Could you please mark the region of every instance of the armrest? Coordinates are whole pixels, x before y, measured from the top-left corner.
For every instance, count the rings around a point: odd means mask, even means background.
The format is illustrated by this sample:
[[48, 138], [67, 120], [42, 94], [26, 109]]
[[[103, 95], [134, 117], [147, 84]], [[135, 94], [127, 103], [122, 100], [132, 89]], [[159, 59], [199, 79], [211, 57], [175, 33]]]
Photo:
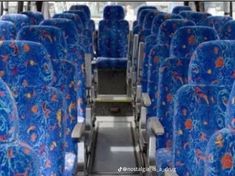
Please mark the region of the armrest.
[[155, 135], [160, 135], [164, 134], [164, 129], [162, 125], [158, 119], [159, 118], [153, 117], [152, 117], [148, 119], [148, 127], [149, 131]]
[[151, 100], [148, 93], [142, 93], [142, 101], [144, 106], [146, 106], [146, 107], [151, 105]]
[[74, 128], [72, 132], [71, 137], [74, 139], [80, 140], [84, 134], [85, 130], [85, 124], [83, 123], [77, 123]]

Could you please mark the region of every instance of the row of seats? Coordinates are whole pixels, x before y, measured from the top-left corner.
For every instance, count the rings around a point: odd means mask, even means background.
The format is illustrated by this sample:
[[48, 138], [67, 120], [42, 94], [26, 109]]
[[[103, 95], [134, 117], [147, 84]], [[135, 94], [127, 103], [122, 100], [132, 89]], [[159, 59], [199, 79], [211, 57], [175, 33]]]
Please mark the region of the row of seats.
[[[15, 175], [19, 174], [34, 175], [72, 175], [76, 172], [77, 162], [77, 142], [71, 138], [72, 131], [78, 121], [83, 122], [85, 117], [85, 110], [87, 102], [85, 87], [84, 60], [85, 53], [89, 52], [88, 47], [84, 41], [89, 40], [83, 27], [78, 25], [78, 16], [68, 13], [56, 15], [52, 18], [47, 20], [36, 20], [39, 13], [25, 13], [23, 14], [8, 14], [2, 16], [2, 40], [0, 50], [1, 59], [0, 63], [1, 77], [9, 86], [11, 93], [5, 83], [1, 80], [2, 92], [2, 102], [9, 108], [2, 107], [1, 123], [3, 126], [1, 133], [1, 171], [1, 175]], [[26, 23], [30, 18], [34, 18], [31, 21], [36, 23]], [[14, 117], [9, 112], [15, 113]], [[17, 114], [16, 105], [18, 110]]]
[[[144, 58], [142, 72], [142, 90], [148, 93], [151, 100], [151, 104], [148, 108], [147, 118], [157, 117], [165, 129], [163, 136], [157, 136], [157, 148], [156, 159], [158, 168], [175, 167], [179, 175], [210, 175], [234, 175], [234, 169], [233, 159], [234, 155], [232, 142], [225, 141], [229, 146], [224, 146], [223, 141], [214, 137], [222, 132], [212, 134], [225, 127], [229, 127], [227, 120], [226, 107], [234, 78], [234, 68], [235, 70], [233, 49], [235, 42], [223, 40], [233, 40], [233, 30], [234, 22], [231, 17], [212, 16], [206, 13], [200, 13], [191, 11], [188, 7], [178, 7], [174, 9], [172, 14], [165, 14], [164, 18], [158, 15], [163, 13], [152, 7], [145, 7], [139, 14], [133, 30], [138, 29], [136, 33], [140, 36], [140, 41], [144, 41]], [[157, 20], [161, 21], [156, 34], [153, 33]], [[219, 149], [217, 144], [213, 143], [216, 140], [220, 140], [223, 151]], [[226, 133], [232, 136], [232, 131], [225, 129]], [[146, 29], [152, 29], [151, 32], [146, 33]], [[176, 13], [180, 18], [175, 20]], [[152, 21], [152, 26], [150, 26], [148, 20]], [[143, 32], [148, 35], [142, 35]]]

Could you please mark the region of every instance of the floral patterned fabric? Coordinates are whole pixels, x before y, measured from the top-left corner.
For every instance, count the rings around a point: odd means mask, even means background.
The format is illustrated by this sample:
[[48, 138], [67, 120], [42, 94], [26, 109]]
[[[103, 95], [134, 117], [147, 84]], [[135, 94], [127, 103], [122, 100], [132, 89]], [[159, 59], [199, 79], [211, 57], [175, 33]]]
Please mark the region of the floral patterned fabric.
[[[66, 61], [67, 57], [66, 48], [67, 47], [65, 39], [61, 30], [58, 28], [50, 26], [31, 26], [29, 27], [24, 27], [18, 34], [17, 39], [22, 40], [28, 40], [32, 41], [39, 42], [44, 45], [48, 52], [52, 61], [54, 72], [53, 83], [52, 85], [60, 90], [65, 95], [67, 104], [67, 111], [68, 115], [66, 133], [65, 132], [66, 138], [66, 152], [71, 152], [76, 153], [77, 151], [76, 147], [76, 143], [72, 141], [71, 136], [72, 129], [73, 129], [77, 122], [77, 111], [76, 84], [77, 80], [76, 79], [76, 70], [73, 64]], [[82, 116], [84, 113], [80, 112], [79, 116]], [[81, 107], [77, 109], [82, 109]]]
[[153, 6], [143, 6], [139, 8], [137, 12], [137, 19], [142, 11], [147, 9], [152, 10], [157, 10], [157, 7]]
[[228, 101], [232, 83], [235, 78], [232, 76], [235, 70], [235, 63], [234, 59], [235, 53], [233, 52], [235, 45], [235, 43], [230, 41], [211, 41], [203, 43], [195, 50], [195, 54], [192, 56], [189, 67], [189, 84], [182, 87], [177, 92], [175, 104], [174, 128], [173, 143], [173, 149], [174, 163], [178, 172], [177, 173], [181, 175], [203, 175], [205, 170], [204, 166], [205, 162], [208, 158], [206, 151], [207, 144], [213, 133], [225, 127], [226, 120], [227, 116], [226, 111], [226, 106]]
[[63, 59], [67, 59], [67, 43], [66, 41], [62, 30], [56, 27], [50, 26], [46, 26], [32, 25], [30, 26], [24, 27], [18, 32], [17, 36], [17, 40], [25, 40], [37, 42], [43, 44], [43, 45], [47, 50], [50, 57], [50, 58], [55, 59], [59, 59], [59, 60]]
[[174, 14], [172, 14], [161, 12], [160, 14], [155, 17], [152, 23], [152, 27], [151, 32], [153, 34], [158, 34], [158, 29], [159, 31], [160, 26], [165, 20], [170, 19], [182, 19], [182, 17], [178, 15]]
[[232, 17], [228, 16], [210, 16], [208, 17], [200, 23], [200, 25], [212, 27], [216, 30], [219, 36], [222, 37], [222, 31], [223, 27], [228, 21], [232, 20]]
[[191, 58], [189, 69], [188, 79], [190, 83], [194, 84], [198, 84], [211, 85], [209, 84], [218, 85], [232, 85], [234, 80], [235, 80], [235, 62], [233, 58], [234, 58], [235, 54], [235, 41], [227, 41], [219, 40], [217, 41], [211, 41], [200, 44]]
[[209, 16], [211, 16], [211, 14], [203, 12], [187, 11], [182, 11], [178, 14], [181, 16], [186, 19], [194, 21], [197, 25], [201, 23], [203, 20]]
[[12, 143], [0, 144], [0, 164], [1, 162], [0, 169], [0, 175], [5, 176], [21, 175], [34, 176], [38, 176], [39, 174], [39, 167], [37, 154], [29, 147], [25, 144], [16, 142]]
[[184, 26], [195, 26], [195, 23], [193, 21], [182, 19], [169, 19], [165, 21], [160, 25], [158, 35], [158, 44], [164, 44], [170, 47], [171, 41], [171, 40], [177, 29]]
[[15, 39], [16, 35], [16, 30], [15, 26], [12, 22], [4, 21], [0, 21], [0, 41], [5, 40], [11, 40]]
[[173, 8], [172, 13], [177, 14], [178, 14], [182, 11], [191, 11], [192, 9], [188, 6], [177, 6]]
[[123, 7], [118, 5], [108, 5], [110, 6], [106, 6], [104, 9], [103, 14], [103, 19], [106, 20], [123, 20], [125, 16], [125, 13]]
[[78, 10], [82, 11], [86, 14], [89, 19], [91, 18], [91, 13], [89, 7], [86, 5], [72, 5], [69, 10]]
[[19, 121], [18, 114], [15, 101], [8, 87], [4, 81], [0, 79], [0, 117], [0, 122], [1, 126], [0, 131], [0, 175], [21, 175], [26, 174], [30, 176], [35, 176], [39, 175], [39, 165], [38, 161], [37, 154], [32, 151], [30, 147], [22, 143], [18, 143], [17, 138], [18, 140], [18, 135], [19, 129], [18, 131]]
[[158, 94], [157, 88], [158, 84], [158, 76], [160, 64], [162, 62], [169, 56], [169, 49], [167, 45], [155, 45], [151, 50], [149, 56], [149, 61], [148, 74], [147, 91], [149, 94], [151, 100], [151, 104], [148, 108], [147, 115], [147, 117], [156, 117], [157, 104]]
[[80, 10], [72, 10], [68, 11], [64, 11], [63, 13], [69, 13], [78, 15], [80, 17], [81, 21], [86, 29], [87, 27], [87, 25], [89, 21], [89, 19], [87, 15], [87, 14]]
[[205, 171], [204, 175], [207, 176], [231, 176], [235, 175], [235, 154], [234, 150], [235, 144], [234, 145], [235, 139], [235, 131], [227, 128], [225, 128], [221, 130], [216, 132], [213, 135], [210, 139], [207, 145], [206, 154], [208, 159], [206, 160], [205, 167]]
[[[0, 46], [1, 66], [0, 64], [1, 70], [1, 76], [3, 80], [7, 82], [7, 84], [13, 86], [13, 87], [18, 86], [26, 87], [29, 85], [36, 85], [41, 86], [50, 85], [53, 77], [53, 69], [46, 50], [41, 44], [33, 42], [27, 41], [3, 41]], [[41, 52], [34, 52], [39, 51]]]
[[22, 14], [5, 14], [7, 15], [4, 15], [0, 18], [2, 19], [0, 20], [9, 21], [15, 24], [16, 29], [17, 33], [21, 28], [25, 26], [30, 25], [30, 20], [26, 15]]
[[226, 104], [231, 88], [228, 86], [200, 86], [189, 84], [184, 86], [179, 89], [176, 95], [175, 106], [174, 127], [173, 144], [173, 148], [174, 164], [179, 175], [195, 175], [195, 176], [204, 174], [204, 163], [207, 159], [206, 152], [206, 147], [209, 139], [214, 132], [220, 129], [224, 128], [225, 124], [226, 113], [225, 112], [226, 108]]
[[[156, 92], [157, 98], [157, 116], [164, 127], [165, 131], [164, 135], [160, 136], [158, 139], [158, 145], [157, 143], [158, 148], [165, 148], [169, 151], [172, 151], [173, 126], [173, 121], [174, 109], [173, 104], [176, 92], [179, 88], [188, 82], [188, 68], [190, 60], [190, 57], [199, 44], [208, 40], [214, 40], [218, 39], [215, 31], [211, 28], [203, 27], [188, 26], [186, 27], [182, 27], [177, 30], [176, 31], [171, 41], [171, 48], [178, 47], [187, 48], [187, 50], [182, 50], [182, 52], [178, 51], [175, 53], [171, 53], [172, 55], [181, 56], [179, 57], [171, 57], [162, 61], [159, 70], [159, 76], [158, 87]], [[189, 40], [193, 35], [193, 42]], [[183, 36], [186, 39], [182, 39]]]
[[127, 21], [123, 20], [101, 20], [99, 24], [98, 46], [98, 58], [96, 61], [97, 65], [96, 66], [100, 68], [121, 68], [126, 67], [127, 59], [126, 60], [128, 49], [128, 43], [129, 25]]
[[84, 107], [84, 108], [80, 108], [78, 111], [78, 115], [81, 111], [82, 114], [79, 117], [83, 119], [85, 116], [85, 109], [86, 98], [85, 95], [86, 95], [85, 90], [85, 79], [84, 62], [85, 64], [84, 56], [85, 58], [83, 49], [79, 46], [79, 36], [78, 36], [76, 28], [74, 24], [71, 20], [65, 19], [48, 19], [50, 20], [45, 20], [39, 25], [45, 25], [54, 26], [60, 28], [64, 33], [66, 39], [67, 45], [67, 59], [75, 65], [77, 70], [77, 80], [78, 80], [76, 84], [77, 90], [77, 97], [82, 97], [79, 101], [79, 107]]
[[140, 41], [144, 42], [146, 37], [148, 37], [151, 33], [152, 24], [155, 17], [162, 13], [162, 12], [155, 11], [151, 11], [145, 16], [143, 26], [141, 31], [139, 31], [139, 41]]
[[78, 33], [81, 34], [83, 33], [84, 28], [83, 23], [80, 17], [81, 16], [75, 15], [77, 14], [65, 13], [59, 13], [61, 14], [56, 14], [52, 17], [55, 18], [64, 18], [69, 19], [73, 21], [77, 28]]
[[227, 117], [225, 121], [226, 126], [227, 127], [223, 129], [214, 133], [210, 139], [207, 145], [206, 152], [207, 158], [205, 165], [205, 174], [203, 175], [210, 176], [214, 176], [218, 175], [225, 176], [231, 176], [235, 174], [235, 162], [234, 156], [235, 158], [234, 148], [235, 134], [234, 130], [235, 128], [234, 121], [234, 117], [235, 109], [234, 102], [235, 84], [233, 84], [233, 87], [231, 92], [230, 95], [227, 107]]
[[218, 36], [216, 32], [213, 28], [209, 27], [197, 26], [191, 27], [182, 27], [178, 30], [176, 32], [172, 39], [171, 43], [170, 52], [170, 56], [175, 57], [182, 58], [187, 57], [185, 58], [190, 58], [193, 52], [200, 43], [207, 41], [214, 40], [218, 39]]
[[30, 21], [30, 25], [36, 25], [40, 24], [40, 22], [44, 20], [43, 14], [40, 12], [24, 11], [26, 12], [23, 12], [21, 13], [27, 15]]
[[235, 40], [235, 21], [233, 20], [228, 21], [226, 24], [225, 23], [221, 30], [221, 39], [226, 40]]
[[64, 164], [64, 133], [66, 126], [66, 103], [62, 93], [58, 89], [46, 86], [52, 83], [53, 71], [51, 63], [45, 48], [41, 44], [27, 41], [6, 41], [1, 44], [0, 51], [1, 58], [0, 63], [0, 67], [2, 74], [2, 78], [7, 82], [10, 87], [14, 97], [16, 100], [19, 113], [19, 140], [30, 146], [35, 152], [39, 154], [40, 166], [40, 174], [47, 175], [53, 174], [60, 176], [63, 172]]
[[15, 102], [11, 93], [8, 87], [5, 82], [1, 79], [0, 80], [0, 95], [1, 93], [0, 99], [1, 103], [0, 104], [0, 122], [1, 126], [0, 131], [0, 145], [4, 143], [8, 143], [12, 142], [16, 139], [18, 131], [18, 114]]
[[91, 19], [91, 15], [89, 7], [85, 5], [74, 5], [70, 7], [70, 12], [72, 9], [72, 11], [74, 10], [79, 11], [83, 11], [85, 13], [89, 20], [88, 25], [88, 29], [92, 30], [90, 31], [95, 31], [95, 22]]
[[148, 13], [153, 11], [156, 12], [156, 10], [154, 9], [143, 9], [138, 16], [138, 20], [137, 18], [138, 23], [133, 29], [133, 34], [138, 34], [143, 30], [144, 20]]
[[[169, 20], [165, 20], [167, 21], [166, 23], [162, 22], [163, 26], [161, 24], [160, 26], [160, 30], [158, 34], [153, 34], [146, 37], [145, 44], [145, 54], [143, 66], [142, 83], [142, 88], [143, 92], [146, 92], [148, 88], [148, 84], [149, 74], [153, 75], [152, 74], [152, 72], [150, 68], [154, 68], [150, 62], [154, 60], [153, 59], [149, 54], [151, 49], [155, 44], [166, 45], [167, 49], [167, 52], [169, 53], [169, 46], [172, 38], [174, 33], [179, 27], [186, 26], [190, 26], [194, 25], [194, 23], [187, 20], [173, 19]], [[169, 56], [169, 54], [166, 55], [163, 55], [167, 57]], [[155, 76], [158, 74], [154, 73], [154, 77]], [[162, 16], [161, 14], [160, 12], [160, 16]], [[155, 57], [154, 55], [151, 56]]]

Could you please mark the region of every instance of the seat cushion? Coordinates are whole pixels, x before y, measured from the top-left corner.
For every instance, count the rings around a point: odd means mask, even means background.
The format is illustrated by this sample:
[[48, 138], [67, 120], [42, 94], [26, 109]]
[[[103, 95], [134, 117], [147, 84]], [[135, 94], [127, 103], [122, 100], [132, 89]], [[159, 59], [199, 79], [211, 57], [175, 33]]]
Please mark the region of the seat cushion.
[[95, 59], [93, 63], [94, 63], [96, 69], [97, 68], [109, 68], [107, 69], [116, 68], [114, 69], [126, 68], [127, 66], [127, 58], [113, 58], [103, 57], [99, 57]]

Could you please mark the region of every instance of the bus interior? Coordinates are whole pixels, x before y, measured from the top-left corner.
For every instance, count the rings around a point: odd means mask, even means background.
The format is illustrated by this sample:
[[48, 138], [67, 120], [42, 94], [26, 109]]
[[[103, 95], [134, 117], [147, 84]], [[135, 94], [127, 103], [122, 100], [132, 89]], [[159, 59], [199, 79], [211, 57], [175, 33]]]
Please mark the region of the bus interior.
[[233, 18], [235, 11], [235, 1], [162, 1], [157, 1], [52, 1], [0, 1], [0, 171], [0, 176], [112, 176], [117, 175], [132, 176], [235, 176], [235, 82], [235, 22]]

